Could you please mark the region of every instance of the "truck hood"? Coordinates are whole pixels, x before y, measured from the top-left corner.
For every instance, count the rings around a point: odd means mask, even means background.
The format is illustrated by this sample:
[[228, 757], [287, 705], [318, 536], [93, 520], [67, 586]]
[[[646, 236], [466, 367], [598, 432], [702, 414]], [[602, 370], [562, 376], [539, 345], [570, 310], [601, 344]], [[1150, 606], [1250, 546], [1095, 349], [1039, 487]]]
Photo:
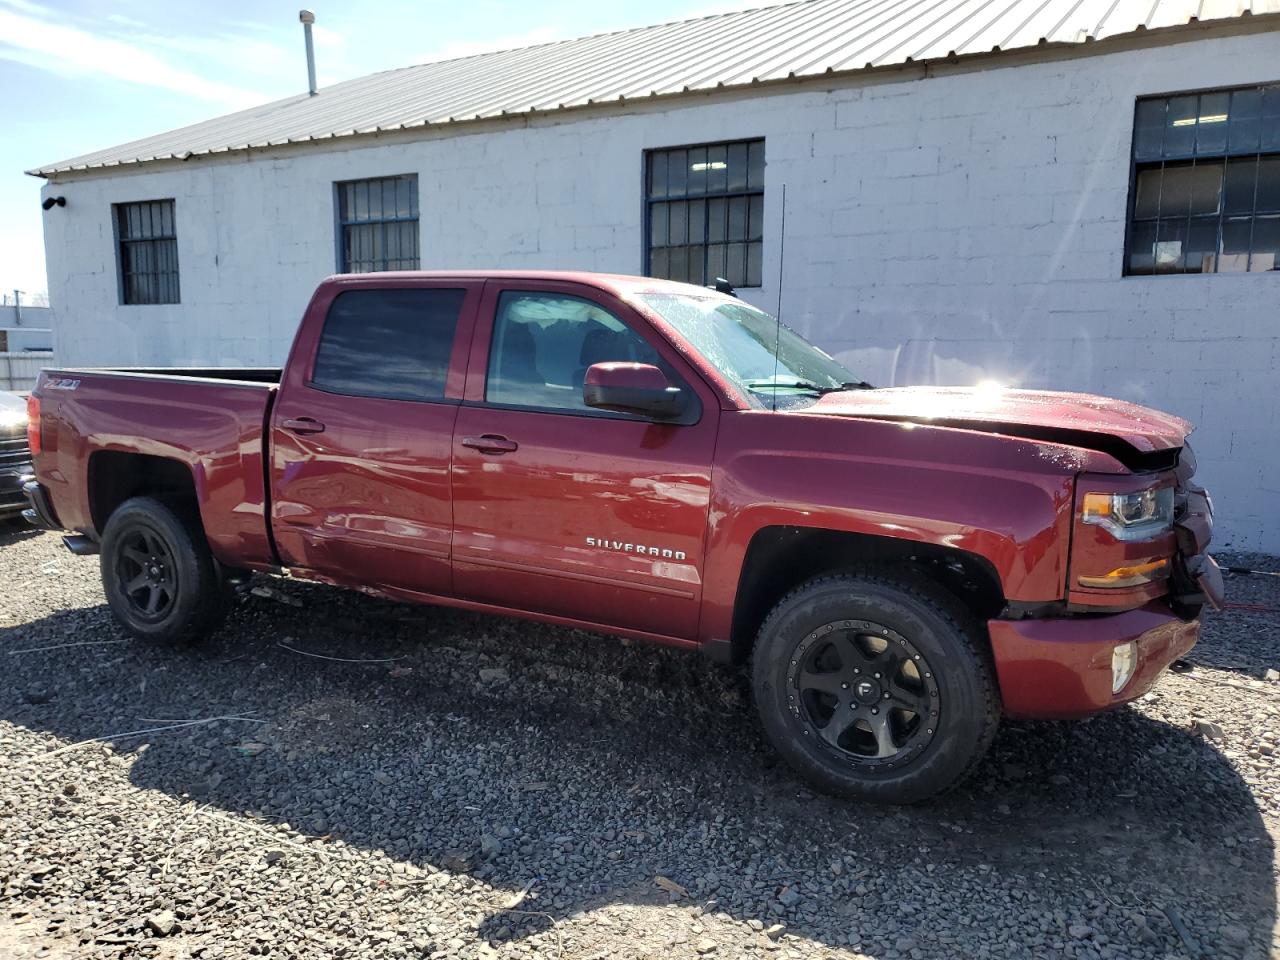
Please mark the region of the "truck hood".
[[1046, 391], [951, 387], [906, 387], [848, 391], [825, 395], [813, 405], [795, 412], [930, 424], [1049, 441], [1115, 453], [1117, 440], [1139, 455], [1155, 454], [1180, 448], [1194, 427], [1183, 419], [1133, 403], [1089, 394]]

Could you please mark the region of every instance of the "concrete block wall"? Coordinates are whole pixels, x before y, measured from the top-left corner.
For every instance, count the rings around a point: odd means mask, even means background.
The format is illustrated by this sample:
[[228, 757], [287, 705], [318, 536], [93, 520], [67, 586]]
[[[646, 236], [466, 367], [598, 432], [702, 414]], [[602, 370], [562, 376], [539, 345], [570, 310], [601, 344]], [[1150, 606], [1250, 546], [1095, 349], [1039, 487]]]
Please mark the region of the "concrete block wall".
[[[764, 286], [743, 297], [772, 311], [876, 384], [1000, 382], [1116, 395], [1172, 411], [1198, 423], [1194, 446], [1219, 508], [1220, 544], [1280, 553], [1280, 414], [1276, 413], [1280, 273], [1126, 278], [1122, 274], [1134, 100], [1143, 95], [1280, 80], [1280, 34], [1215, 37], [1143, 49], [889, 82], [810, 86], [743, 99], [709, 98], [662, 109], [636, 107], [610, 115], [586, 114], [328, 145], [70, 176], [45, 188], [69, 202], [45, 214], [47, 255], [60, 358], [78, 364], [281, 364], [313, 285], [335, 269], [334, 181], [417, 172], [422, 267], [574, 268], [636, 273], [643, 269], [643, 150], [755, 136], [766, 139]], [[182, 304], [170, 306], [118, 306], [110, 203], [165, 197], [176, 199]], [[787, 188], [785, 257], [780, 270], [783, 184]]]

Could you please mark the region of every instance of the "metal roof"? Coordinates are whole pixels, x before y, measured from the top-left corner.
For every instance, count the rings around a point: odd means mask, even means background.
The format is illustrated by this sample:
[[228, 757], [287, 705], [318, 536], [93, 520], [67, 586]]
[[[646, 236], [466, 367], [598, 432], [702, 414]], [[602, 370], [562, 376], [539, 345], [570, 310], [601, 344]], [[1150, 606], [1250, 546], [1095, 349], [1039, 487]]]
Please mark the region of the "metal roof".
[[1199, 21], [1232, 19], [1251, 14], [1280, 14], [1280, 0], [800, 0], [787, 3], [390, 70], [322, 88], [315, 97], [303, 94], [28, 171], [36, 176], [312, 141], [605, 104], [880, 68], [967, 55], [1000, 53], [1047, 44], [1070, 45]]

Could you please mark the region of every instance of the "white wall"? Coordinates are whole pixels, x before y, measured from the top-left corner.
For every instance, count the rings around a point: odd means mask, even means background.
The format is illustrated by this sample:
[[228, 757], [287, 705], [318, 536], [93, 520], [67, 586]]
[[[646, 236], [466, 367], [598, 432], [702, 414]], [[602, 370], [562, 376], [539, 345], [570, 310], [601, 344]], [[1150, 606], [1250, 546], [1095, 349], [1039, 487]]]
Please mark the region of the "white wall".
[[[58, 354], [65, 363], [281, 363], [312, 286], [335, 269], [333, 181], [411, 172], [419, 173], [422, 267], [561, 267], [636, 273], [642, 268], [642, 153], [643, 149], [763, 135], [767, 162], [765, 286], [744, 296], [769, 310], [777, 306], [782, 185], [787, 187], [783, 318], [876, 384], [971, 383], [988, 377], [1030, 386], [1104, 392], [1171, 410], [1200, 424], [1194, 445], [1219, 509], [1219, 545], [1280, 552], [1280, 416], [1276, 409], [1280, 273], [1124, 278], [1122, 270], [1134, 98], [1146, 94], [1280, 80], [1280, 33], [1230, 37], [929, 78], [776, 94], [732, 102], [708, 100], [677, 108], [492, 125], [459, 135], [381, 140], [355, 150], [319, 147], [176, 163], [148, 172], [73, 177], [45, 188], [68, 202], [44, 214], [51, 300], [58, 318]], [[118, 306], [110, 203], [176, 197], [182, 305]]]
[[[6, 344], [8, 350], [13, 352], [40, 351], [52, 351], [53, 333], [51, 326], [26, 326], [28, 321], [24, 319], [24, 326], [11, 326], [0, 324], [0, 340]], [[45, 316], [44, 320], [47, 324], [51, 318]]]

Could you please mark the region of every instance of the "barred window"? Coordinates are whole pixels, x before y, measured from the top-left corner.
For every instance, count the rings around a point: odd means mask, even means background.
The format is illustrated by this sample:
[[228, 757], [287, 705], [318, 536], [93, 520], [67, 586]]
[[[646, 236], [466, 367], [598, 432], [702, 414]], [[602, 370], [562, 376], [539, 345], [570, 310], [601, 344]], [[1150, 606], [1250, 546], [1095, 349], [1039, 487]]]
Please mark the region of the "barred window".
[[341, 182], [335, 184], [338, 202], [338, 270], [343, 273], [361, 273], [419, 269], [418, 198], [416, 173], [391, 177]]
[[761, 286], [764, 189], [764, 139], [650, 151], [646, 154], [647, 256], [646, 272], [650, 276], [706, 285], [721, 277], [737, 288]]
[[176, 304], [180, 302], [179, 273], [175, 226], [175, 201], [170, 199], [113, 204], [118, 248], [118, 265], [120, 302], [127, 305]]
[[1141, 99], [1137, 102], [1133, 146], [1133, 182], [1125, 273], [1132, 275], [1261, 271], [1280, 270], [1280, 84]]

